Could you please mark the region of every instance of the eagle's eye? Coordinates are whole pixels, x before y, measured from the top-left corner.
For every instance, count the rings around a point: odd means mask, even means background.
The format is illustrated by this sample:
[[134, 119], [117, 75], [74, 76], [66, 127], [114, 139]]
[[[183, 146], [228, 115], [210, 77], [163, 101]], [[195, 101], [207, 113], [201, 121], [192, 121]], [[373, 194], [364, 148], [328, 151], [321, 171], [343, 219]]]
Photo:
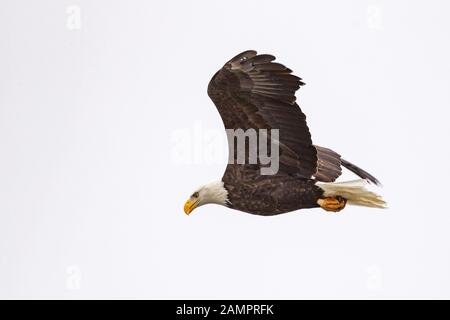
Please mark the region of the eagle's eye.
[[191, 198], [198, 198], [199, 197], [199, 193], [198, 192], [194, 192], [191, 196]]

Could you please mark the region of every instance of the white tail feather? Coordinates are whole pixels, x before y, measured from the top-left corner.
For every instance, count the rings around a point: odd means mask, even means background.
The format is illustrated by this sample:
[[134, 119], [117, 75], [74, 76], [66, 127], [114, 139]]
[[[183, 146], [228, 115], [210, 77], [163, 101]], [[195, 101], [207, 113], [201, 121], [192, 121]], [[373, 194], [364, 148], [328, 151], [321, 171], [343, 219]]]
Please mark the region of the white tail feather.
[[365, 187], [368, 183], [368, 181], [363, 179], [356, 180], [336, 183], [316, 183], [324, 192], [324, 197], [331, 197], [340, 196], [346, 199], [348, 204], [379, 208], [386, 208], [387, 206], [386, 202], [382, 198], [382, 197], [370, 191]]

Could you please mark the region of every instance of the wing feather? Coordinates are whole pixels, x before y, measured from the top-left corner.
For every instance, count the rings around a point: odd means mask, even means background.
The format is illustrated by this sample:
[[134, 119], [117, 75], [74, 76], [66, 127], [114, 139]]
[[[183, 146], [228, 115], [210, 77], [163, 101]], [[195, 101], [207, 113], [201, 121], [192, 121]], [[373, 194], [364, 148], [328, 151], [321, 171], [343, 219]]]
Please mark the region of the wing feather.
[[317, 150], [312, 144], [310, 133], [306, 123], [306, 117], [296, 103], [295, 93], [303, 84], [302, 79], [292, 74], [291, 70], [283, 65], [274, 61], [275, 57], [271, 55], [259, 55], [253, 50], [248, 50], [236, 56], [224, 65], [224, 67], [215, 74], [208, 86], [208, 93], [215, 104], [227, 129], [279, 129], [280, 137], [280, 169], [279, 174], [287, 174], [296, 175], [310, 179], [317, 171]]

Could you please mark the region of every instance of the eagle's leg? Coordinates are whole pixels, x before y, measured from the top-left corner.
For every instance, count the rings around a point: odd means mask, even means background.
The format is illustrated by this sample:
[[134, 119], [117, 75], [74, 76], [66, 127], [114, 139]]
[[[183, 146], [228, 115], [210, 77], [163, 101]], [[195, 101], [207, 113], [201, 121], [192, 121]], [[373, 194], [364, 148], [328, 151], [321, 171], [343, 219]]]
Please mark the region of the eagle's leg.
[[322, 208], [327, 211], [338, 212], [345, 208], [347, 201], [346, 199], [340, 196], [335, 196], [337, 197], [331, 197], [319, 198], [317, 202], [321, 208]]

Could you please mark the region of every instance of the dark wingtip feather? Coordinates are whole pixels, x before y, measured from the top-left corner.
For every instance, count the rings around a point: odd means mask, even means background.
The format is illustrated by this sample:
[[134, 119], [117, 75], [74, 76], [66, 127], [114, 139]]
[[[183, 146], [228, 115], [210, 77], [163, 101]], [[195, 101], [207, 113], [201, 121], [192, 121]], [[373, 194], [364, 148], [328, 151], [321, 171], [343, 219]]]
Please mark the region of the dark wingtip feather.
[[380, 187], [382, 186], [381, 182], [376, 178], [375, 177], [364, 170], [353, 164], [341, 158], [341, 162], [343, 166], [357, 175], [362, 178]]

